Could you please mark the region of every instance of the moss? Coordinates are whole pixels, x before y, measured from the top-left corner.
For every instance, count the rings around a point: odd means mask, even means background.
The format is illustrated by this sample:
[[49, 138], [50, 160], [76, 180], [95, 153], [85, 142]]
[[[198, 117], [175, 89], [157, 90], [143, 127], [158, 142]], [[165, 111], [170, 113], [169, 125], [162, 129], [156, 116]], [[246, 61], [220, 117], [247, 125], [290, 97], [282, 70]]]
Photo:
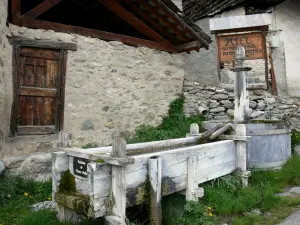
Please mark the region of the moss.
[[280, 123], [285, 122], [287, 121], [281, 120], [252, 120], [248, 122], [251, 123]]
[[91, 212], [90, 207], [90, 203], [89, 196], [84, 195], [76, 193], [70, 194], [56, 193], [55, 198], [58, 204], [67, 208], [73, 209], [76, 213], [88, 216], [91, 216], [90, 213]]
[[106, 201], [107, 215], [111, 215], [112, 213], [113, 206], [115, 205], [115, 199], [112, 191], [112, 187], [111, 186], [108, 199]]
[[99, 163], [105, 163], [105, 160], [103, 159], [97, 159], [96, 162]]
[[100, 144], [96, 142], [92, 142], [88, 143], [82, 146], [83, 149], [96, 148], [100, 146]]
[[76, 187], [75, 178], [71, 173], [69, 169], [68, 171], [64, 172], [61, 177], [59, 187], [59, 192], [62, 193], [76, 193]]

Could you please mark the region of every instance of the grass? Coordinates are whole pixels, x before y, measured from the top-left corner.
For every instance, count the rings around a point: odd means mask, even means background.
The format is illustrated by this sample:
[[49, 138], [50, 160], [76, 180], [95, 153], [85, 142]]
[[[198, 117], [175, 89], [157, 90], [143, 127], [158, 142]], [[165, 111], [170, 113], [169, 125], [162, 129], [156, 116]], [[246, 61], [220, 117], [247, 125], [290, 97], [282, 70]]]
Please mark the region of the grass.
[[293, 131], [292, 129], [291, 138], [292, 144], [291, 142], [292, 148], [293, 153], [294, 151], [296, 146], [299, 145], [300, 145], [300, 132], [294, 129]]
[[131, 139], [127, 140], [127, 143], [133, 143], [146, 142], [162, 140], [185, 137], [187, 133], [189, 133], [190, 126], [192, 123], [196, 123], [200, 124], [204, 121], [204, 117], [200, 116], [196, 116], [186, 117], [183, 110], [184, 104], [184, 97], [181, 96], [175, 100], [171, 103], [169, 108], [168, 115], [162, 119], [162, 123], [158, 127], [154, 127], [149, 125], [142, 125], [137, 128], [135, 134]]

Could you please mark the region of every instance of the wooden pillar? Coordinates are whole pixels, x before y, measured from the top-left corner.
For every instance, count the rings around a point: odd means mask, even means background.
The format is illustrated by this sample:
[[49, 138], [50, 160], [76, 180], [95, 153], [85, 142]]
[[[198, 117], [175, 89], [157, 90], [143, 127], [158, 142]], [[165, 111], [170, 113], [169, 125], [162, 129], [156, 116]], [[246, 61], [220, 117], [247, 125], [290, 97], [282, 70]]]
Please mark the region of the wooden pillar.
[[[247, 142], [245, 141], [237, 141], [236, 146], [236, 148], [237, 170], [242, 179], [243, 188], [248, 186], [248, 178], [251, 174], [251, 172], [249, 171], [247, 171]], [[236, 127], [236, 135], [239, 136], [245, 137], [246, 135], [246, 126], [243, 124], [238, 124]]]
[[243, 63], [246, 57], [245, 54], [245, 50], [243, 46], [238, 46], [236, 52], [236, 56], [235, 67], [231, 70], [236, 73], [235, 74], [234, 86], [235, 100], [234, 121], [236, 123], [244, 123], [246, 120], [250, 110], [249, 109], [249, 100], [247, 90], [247, 71], [249, 71], [252, 69], [249, 67], [245, 67], [244, 68]]
[[188, 158], [187, 163], [187, 175], [188, 179], [187, 180], [186, 199], [188, 201], [198, 201], [198, 198], [200, 198], [204, 196], [204, 192], [203, 188], [198, 187], [197, 174], [197, 165], [198, 159], [196, 156], [192, 156]]
[[[126, 186], [125, 167], [112, 165], [112, 174], [111, 195], [110, 193], [111, 198], [111, 202], [115, 202], [111, 210], [111, 215], [105, 217], [105, 225], [126, 225]], [[112, 140], [113, 138], [112, 147], [112, 152], [111, 156], [116, 158], [120, 157], [121, 158], [126, 158], [126, 142], [124, 137], [124, 133], [117, 131], [112, 134]]]
[[200, 135], [199, 130], [199, 125], [196, 123], [192, 123], [190, 126], [190, 133], [186, 134], [186, 138], [187, 137], [199, 136]]
[[149, 198], [150, 204], [150, 225], [161, 225], [162, 219], [161, 194], [162, 196], [162, 167], [161, 158], [155, 156], [148, 159], [148, 171], [150, 187], [150, 200]]

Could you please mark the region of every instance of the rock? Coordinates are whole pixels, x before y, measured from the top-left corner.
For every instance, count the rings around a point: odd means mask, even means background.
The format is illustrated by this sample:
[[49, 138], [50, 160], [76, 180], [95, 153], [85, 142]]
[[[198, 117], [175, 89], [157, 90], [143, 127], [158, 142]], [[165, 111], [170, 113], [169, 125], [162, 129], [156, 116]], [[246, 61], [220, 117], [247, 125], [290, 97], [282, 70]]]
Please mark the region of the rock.
[[224, 89], [216, 89], [216, 93], [227, 94], [227, 91]]
[[292, 105], [296, 102], [292, 99], [284, 99], [280, 102], [283, 104], [290, 105]]
[[218, 102], [211, 102], [211, 104], [210, 102], [208, 106], [211, 110], [212, 108], [216, 108], [220, 105], [219, 104]]
[[263, 215], [263, 213], [258, 209], [254, 209], [249, 212], [244, 213], [245, 216], [254, 215]]
[[266, 105], [264, 101], [263, 100], [259, 100], [256, 108], [260, 110], [263, 110], [264, 109]]
[[257, 105], [258, 104], [254, 101], [250, 101], [249, 103], [249, 107], [253, 109], [255, 109]]
[[40, 154], [32, 155], [30, 156], [24, 159], [24, 160], [18, 168], [7, 170], [9, 174], [16, 175], [23, 177], [25, 179], [31, 179], [39, 181], [44, 181], [49, 179], [52, 175], [52, 160], [51, 153], [38, 153]]
[[215, 116], [214, 119], [217, 120], [224, 121], [228, 121], [230, 118], [229, 117], [225, 115], [226, 116]]
[[0, 161], [0, 175], [1, 177], [4, 173], [5, 169], [5, 165], [3, 161], [1, 159]]
[[286, 105], [278, 104], [277, 107], [279, 109], [289, 109], [290, 107], [290, 105]]
[[231, 118], [234, 118], [234, 110], [233, 109], [229, 109], [229, 111], [228, 109], [226, 113], [227, 115], [228, 116]]
[[211, 86], [206, 86], [205, 89], [207, 91], [215, 92], [216, 90], [216, 88]]
[[298, 146], [295, 146], [295, 153], [300, 156], [300, 145], [296, 145]]
[[7, 158], [4, 158], [3, 160], [7, 169], [12, 169], [20, 167], [25, 158], [26, 157], [11, 157]]
[[228, 100], [222, 100], [221, 103], [224, 107], [228, 109], [233, 108], [234, 104], [234, 103]]
[[210, 109], [210, 113], [214, 113], [223, 112], [226, 110], [224, 107], [218, 107], [216, 108]]
[[262, 111], [253, 111], [250, 116], [252, 118], [256, 118], [264, 114], [264, 112]]
[[276, 99], [272, 97], [273, 98], [266, 98], [265, 101], [266, 102], [269, 104], [273, 104], [276, 103]]
[[300, 187], [294, 187], [292, 188], [291, 188], [289, 192], [292, 193], [296, 194], [300, 194]]
[[183, 86], [186, 87], [193, 87], [194, 86], [194, 82], [190, 81], [184, 80]]
[[227, 100], [228, 99], [228, 95], [224, 94], [214, 94], [216, 95], [212, 95], [211, 98], [214, 100]]
[[285, 193], [279, 193], [274, 195], [277, 196], [284, 197], [288, 197], [292, 196], [292, 194], [288, 192], [283, 192]]
[[56, 209], [56, 203], [52, 201], [44, 201], [46, 202], [42, 202], [32, 205], [30, 208], [34, 211], [38, 211], [47, 209], [54, 210]]
[[88, 119], [89, 120], [86, 120], [83, 122], [81, 130], [94, 130], [94, 125], [92, 121]]
[[195, 94], [200, 90], [197, 88], [193, 88], [195, 89], [190, 90], [189, 93], [190, 94]]
[[263, 90], [254, 90], [254, 94], [258, 96], [264, 96], [265, 95], [265, 91]]
[[250, 98], [248, 98], [252, 101], [265, 99], [264, 98], [264, 96], [250, 96]]

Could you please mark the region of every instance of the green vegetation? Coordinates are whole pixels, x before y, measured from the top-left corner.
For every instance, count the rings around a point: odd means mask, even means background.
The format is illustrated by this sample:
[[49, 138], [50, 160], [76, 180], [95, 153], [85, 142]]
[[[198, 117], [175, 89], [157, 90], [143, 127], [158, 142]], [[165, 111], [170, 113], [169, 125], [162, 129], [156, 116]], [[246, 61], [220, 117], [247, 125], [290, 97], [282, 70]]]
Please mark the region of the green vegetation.
[[291, 134], [292, 148], [292, 152], [294, 152], [295, 147], [298, 145], [300, 145], [300, 132], [294, 129], [294, 131], [293, 129]]
[[170, 107], [168, 112], [168, 116], [164, 117], [161, 124], [157, 128], [149, 125], [143, 125], [137, 128], [135, 136], [127, 141], [127, 143], [131, 143], [146, 142], [171, 139], [176, 138], [180, 138], [185, 137], [187, 133], [189, 133], [190, 124], [195, 123], [201, 124], [204, 120], [204, 117], [200, 116], [196, 116], [188, 117], [185, 116], [183, 110], [184, 101], [184, 97], [179, 97], [170, 104]]
[[62, 173], [62, 175], [59, 186], [59, 192], [62, 193], [75, 193], [76, 191], [76, 187], [75, 178], [68, 169], [66, 172]]

